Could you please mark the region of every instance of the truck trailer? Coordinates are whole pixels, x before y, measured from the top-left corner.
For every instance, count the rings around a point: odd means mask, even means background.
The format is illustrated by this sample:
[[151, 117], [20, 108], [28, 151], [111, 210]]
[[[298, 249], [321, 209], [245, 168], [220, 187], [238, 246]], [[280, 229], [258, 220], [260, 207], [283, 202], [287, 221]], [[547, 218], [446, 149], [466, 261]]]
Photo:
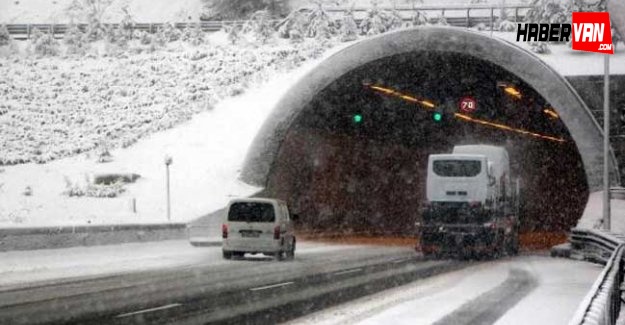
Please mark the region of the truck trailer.
[[518, 233], [519, 225], [519, 180], [511, 178], [508, 153], [503, 147], [487, 145], [464, 145], [455, 146], [451, 154], [433, 154], [428, 157], [426, 200], [421, 215], [421, 220], [417, 223], [420, 248], [425, 257], [453, 256], [462, 258], [471, 257], [495, 257], [505, 254], [517, 254], [519, 245]]

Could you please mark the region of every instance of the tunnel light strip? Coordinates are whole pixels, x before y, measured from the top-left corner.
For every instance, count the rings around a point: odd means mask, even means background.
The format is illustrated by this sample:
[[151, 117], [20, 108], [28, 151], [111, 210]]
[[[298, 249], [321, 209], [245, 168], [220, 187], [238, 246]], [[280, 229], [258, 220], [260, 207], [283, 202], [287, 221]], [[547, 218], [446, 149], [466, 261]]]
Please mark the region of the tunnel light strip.
[[544, 109], [543, 112], [551, 117], [558, 120], [559, 116], [554, 110], [550, 109]]
[[[459, 113], [454, 113], [454, 117], [455, 117], [464, 121], [475, 123], [499, 129], [531, 136], [543, 139], [562, 143], [567, 142], [563, 139], [552, 136], [545, 135], [529, 131], [490, 121], [478, 119]], [[407, 101], [420, 104], [429, 108], [433, 108], [436, 106], [431, 102], [426, 100], [422, 100], [385, 87], [373, 85], [365, 84], [365, 86], [373, 90], [389, 95], [401, 98]], [[558, 117], [557, 113], [550, 111], [557, 117]], [[545, 110], [545, 113], [552, 115]]]
[[432, 102], [427, 100], [423, 100], [412, 96], [401, 93], [392, 89], [386, 88], [381, 86], [371, 85], [364, 85], [371, 89], [385, 94], [398, 97], [407, 101], [419, 104], [428, 108], [435, 108], [436, 105]]
[[566, 141], [564, 139], [546, 135], [541, 134], [525, 130], [511, 127], [506, 125], [484, 120], [478, 119], [473, 118], [467, 115], [459, 113], [454, 113], [455, 117], [463, 120], [479, 124], [496, 128], [508, 131], [514, 132], [539, 138], [543, 139], [562, 143]]

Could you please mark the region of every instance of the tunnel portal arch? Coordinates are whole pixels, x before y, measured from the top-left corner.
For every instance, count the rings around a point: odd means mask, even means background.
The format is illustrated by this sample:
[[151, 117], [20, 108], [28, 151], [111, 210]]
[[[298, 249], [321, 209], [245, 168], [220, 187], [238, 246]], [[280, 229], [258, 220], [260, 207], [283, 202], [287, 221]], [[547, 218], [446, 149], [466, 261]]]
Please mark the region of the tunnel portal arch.
[[[532, 87], [548, 102], [555, 108], [569, 131], [581, 156], [589, 190], [596, 191], [601, 189], [603, 161], [602, 154], [602, 131], [586, 105], [566, 79], [530, 52], [510, 43], [475, 32], [454, 28], [429, 26], [397, 31], [362, 40], [345, 48], [327, 58], [289, 89], [273, 110], [256, 136], [247, 154], [241, 176], [243, 181], [260, 186], [266, 186], [271, 170], [287, 132], [298, 116], [315, 97], [320, 92], [342, 76], [359, 67], [380, 59], [400, 54], [423, 51], [432, 51], [468, 55], [493, 64], [506, 70]], [[617, 178], [613, 160], [610, 165], [612, 177]]]

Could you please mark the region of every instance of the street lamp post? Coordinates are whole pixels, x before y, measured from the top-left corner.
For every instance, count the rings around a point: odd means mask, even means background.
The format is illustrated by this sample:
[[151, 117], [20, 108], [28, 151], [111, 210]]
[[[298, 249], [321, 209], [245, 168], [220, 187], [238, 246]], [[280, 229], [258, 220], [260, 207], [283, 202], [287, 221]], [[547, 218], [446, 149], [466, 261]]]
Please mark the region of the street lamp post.
[[609, 54], [604, 54], [604, 126], [603, 153], [604, 157], [603, 166], [603, 221], [604, 229], [609, 231], [611, 229], [610, 206], [610, 190], [609, 167], [609, 155], [610, 133], [610, 122], [609, 99]]
[[167, 155], [167, 157], [166, 155], [164, 161], [166, 168], [166, 184], [167, 204], [167, 220], [171, 222], [171, 213], [170, 192], [170, 178], [169, 167], [173, 162], [173, 161], [172, 157]]

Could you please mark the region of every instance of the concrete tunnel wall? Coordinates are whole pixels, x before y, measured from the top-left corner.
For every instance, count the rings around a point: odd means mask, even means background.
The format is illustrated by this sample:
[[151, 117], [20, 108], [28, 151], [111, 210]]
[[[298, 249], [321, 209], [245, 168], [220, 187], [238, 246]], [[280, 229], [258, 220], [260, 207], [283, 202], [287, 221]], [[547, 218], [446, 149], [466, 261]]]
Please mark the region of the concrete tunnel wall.
[[[578, 149], [583, 162], [590, 192], [601, 190], [603, 161], [601, 128], [592, 116], [590, 110], [569, 83], [553, 69], [530, 52], [510, 43], [475, 32], [447, 27], [420, 27], [384, 34], [358, 42], [338, 52], [322, 62], [292, 87], [278, 103], [260, 130], [249, 149], [242, 171], [242, 180], [254, 185], [266, 187], [271, 171], [287, 132], [296, 118], [319, 92], [345, 74], [358, 67], [379, 59], [399, 54], [420, 51], [432, 51], [465, 54], [494, 64], [517, 76], [533, 88], [548, 102], [555, 108], [569, 131]], [[615, 185], [617, 173], [614, 159], [610, 163], [611, 176]]]

